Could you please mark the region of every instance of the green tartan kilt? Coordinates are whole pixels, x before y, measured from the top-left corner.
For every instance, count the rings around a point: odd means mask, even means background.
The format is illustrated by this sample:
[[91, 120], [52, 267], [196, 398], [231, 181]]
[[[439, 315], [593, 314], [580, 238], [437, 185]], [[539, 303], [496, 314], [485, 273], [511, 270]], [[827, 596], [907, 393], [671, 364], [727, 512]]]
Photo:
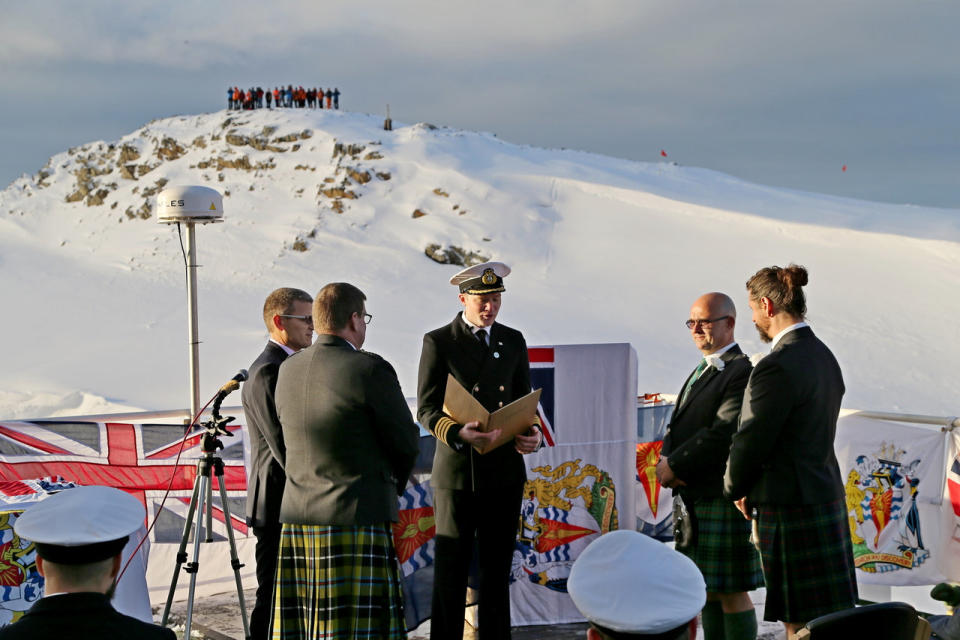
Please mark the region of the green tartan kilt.
[[750, 591], [764, 586], [759, 554], [750, 541], [750, 524], [731, 501], [721, 498], [699, 498], [692, 504], [697, 523], [697, 537], [694, 547], [681, 551], [693, 560], [703, 575], [709, 593], [734, 593]]
[[802, 624], [822, 615], [854, 607], [858, 597], [854, 561], [845, 501], [841, 499], [830, 503], [814, 505], [762, 505], [757, 508], [757, 522], [764, 575], [767, 586], [764, 620], [779, 621]]
[[370, 526], [334, 526], [286, 524], [282, 525], [275, 592], [272, 636], [275, 640], [302, 639], [406, 639], [406, 635], [400, 586], [400, 576], [389, 523]]

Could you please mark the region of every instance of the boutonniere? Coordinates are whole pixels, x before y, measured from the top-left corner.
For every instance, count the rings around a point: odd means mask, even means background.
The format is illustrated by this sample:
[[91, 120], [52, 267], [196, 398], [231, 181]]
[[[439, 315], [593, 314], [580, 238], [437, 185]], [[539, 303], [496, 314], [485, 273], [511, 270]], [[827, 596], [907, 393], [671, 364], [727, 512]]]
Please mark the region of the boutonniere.
[[725, 366], [725, 361], [722, 360], [721, 356], [713, 354], [703, 356], [708, 366], [717, 369], [717, 371], [722, 371]]

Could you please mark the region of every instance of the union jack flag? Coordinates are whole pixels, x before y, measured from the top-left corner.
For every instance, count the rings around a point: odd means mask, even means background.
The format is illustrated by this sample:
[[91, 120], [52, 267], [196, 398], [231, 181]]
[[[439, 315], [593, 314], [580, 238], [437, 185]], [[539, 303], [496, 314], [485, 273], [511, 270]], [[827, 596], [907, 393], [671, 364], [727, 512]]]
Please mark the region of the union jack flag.
[[[82, 485], [101, 485], [119, 488], [137, 497], [146, 508], [150, 520], [156, 519], [151, 538], [155, 542], [180, 542], [197, 470], [197, 460], [202, 457], [201, 442], [205, 430], [193, 431], [184, 443], [179, 465], [175, 465], [184, 429], [176, 425], [41, 421], [27, 422], [0, 422], [0, 482], [17, 481], [53, 476]], [[231, 425], [226, 428], [241, 437], [223, 437], [224, 449], [215, 453], [225, 462], [223, 474], [235, 536], [248, 536], [248, 528], [244, 520], [246, 473], [244, 468], [242, 428], [238, 425]], [[213, 474], [213, 493], [214, 539], [226, 539], [225, 519], [216, 478]], [[161, 513], [158, 508], [169, 485], [171, 493]]]
[[554, 427], [555, 389], [555, 366], [554, 349], [546, 347], [535, 347], [528, 349], [531, 385], [533, 389], [542, 388], [538, 410], [538, 416], [540, 417], [545, 446], [555, 446], [556, 442]]

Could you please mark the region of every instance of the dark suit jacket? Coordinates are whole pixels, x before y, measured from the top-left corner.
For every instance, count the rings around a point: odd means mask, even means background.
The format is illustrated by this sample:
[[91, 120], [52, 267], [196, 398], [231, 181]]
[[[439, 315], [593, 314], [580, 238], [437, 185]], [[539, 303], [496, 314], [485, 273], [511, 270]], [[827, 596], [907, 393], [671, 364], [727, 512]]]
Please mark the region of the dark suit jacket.
[[[701, 497], [719, 497], [723, 495], [723, 478], [732, 435], [737, 430], [744, 390], [752, 369], [749, 358], [735, 345], [721, 355], [724, 366], [722, 372], [711, 366], [704, 371], [685, 398], [678, 397], [679, 405], [675, 408], [663, 443], [662, 454], [668, 457], [670, 468], [678, 478], [688, 484], [679, 490], [683, 496], [695, 499]], [[680, 392], [686, 387], [686, 380]]]
[[276, 404], [287, 449], [285, 469], [287, 476], [282, 502], [280, 520], [285, 523], [353, 526], [377, 524], [398, 519], [397, 497], [404, 489], [418, 452], [419, 431], [414, 422], [392, 366], [380, 356], [356, 350], [345, 340], [337, 336], [321, 334], [311, 346], [288, 358], [280, 368], [276, 392]]
[[431, 481], [434, 487], [444, 489], [462, 489], [509, 486], [525, 482], [526, 474], [522, 457], [509, 442], [481, 456], [459, 439], [458, 432], [463, 427], [442, 411], [448, 372], [489, 411], [493, 411], [530, 392], [528, 348], [520, 332], [495, 322], [490, 329], [490, 346], [486, 351], [458, 314], [450, 324], [424, 334], [418, 377], [418, 419], [440, 442], [436, 448]]
[[287, 358], [287, 353], [276, 343], [269, 341], [264, 350], [250, 367], [248, 380], [243, 385], [241, 396], [250, 442], [250, 457], [251, 467], [248, 473], [248, 482], [246, 512], [247, 523], [252, 526], [262, 527], [279, 522], [280, 506], [285, 480], [284, 470], [285, 450], [279, 419], [277, 415], [274, 396], [280, 364]]
[[175, 640], [176, 634], [171, 629], [148, 623], [117, 612], [111, 605], [105, 594], [90, 592], [86, 593], [71, 593], [45, 597], [33, 604], [20, 620], [0, 630], [0, 640], [62, 640], [66, 639], [89, 640], [97, 639], [122, 640]]
[[819, 504], [831, 502], [844, 496], [843, 483], [834, 450], [836, 425], [845, 388], [840, 368], [833, 354], [813, 333], [809, 327], [801, 327], [785, 335], [771, 352], [756, 365], [750, 377], [744, 398], [739, 429], [733, 438], [724, 481], [724, 494], [731, 499], [738, 499], [746, 495], [750, 504]]

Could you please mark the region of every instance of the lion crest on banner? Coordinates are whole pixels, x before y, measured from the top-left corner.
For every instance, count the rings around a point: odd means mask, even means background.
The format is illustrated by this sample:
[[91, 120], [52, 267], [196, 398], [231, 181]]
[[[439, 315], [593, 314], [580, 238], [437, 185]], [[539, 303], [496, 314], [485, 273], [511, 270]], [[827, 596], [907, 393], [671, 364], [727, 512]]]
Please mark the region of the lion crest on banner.
[[904, 463], [905, 450], [894, 444], [883, 442], [878, 451], [857, 456], [854, 468], [850, 469], [845, 486], [847, 510], [856, 568], [869, 573], [882, 573], [919, 567], [931, 554], [924, 546], [917, 503], [919, 485], [918, 468], [922, 460], [917, 458]]
[[533, 468], [525, 487], [520, 519], [520, 529], [514, 556], [511, 582], [523, 580], [553, 591], [566, 593], [566, 583], [574, 560], [596, 534], [601, 534], [618, 528], [618, 514], [616, 506], [616, 488], [609, 473], [592, 464], [582, 464], [581, 458], [563, 462], [555, 466], [543, 465]]

